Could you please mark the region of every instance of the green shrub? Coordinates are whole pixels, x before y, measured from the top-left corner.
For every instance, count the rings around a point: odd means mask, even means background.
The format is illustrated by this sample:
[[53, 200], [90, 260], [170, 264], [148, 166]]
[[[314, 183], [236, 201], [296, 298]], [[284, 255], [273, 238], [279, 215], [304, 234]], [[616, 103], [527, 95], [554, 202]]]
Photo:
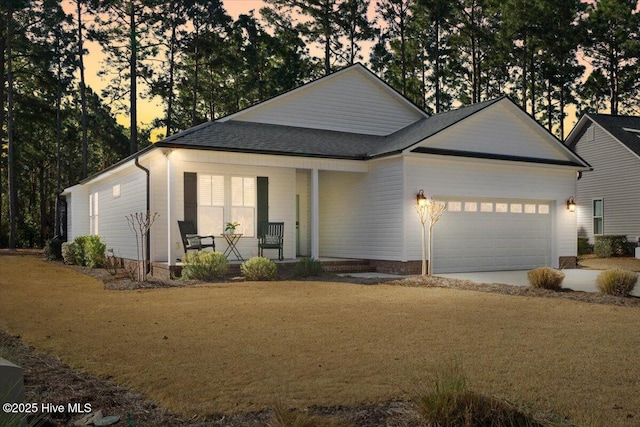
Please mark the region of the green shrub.
[[601, 293], [617, 296], [627, 297], [633, 289], [638, 280], [638, 274], [632, 271], [619, 268], [614, 268], [612, 269], [608, 269], [599, 274], [596, 280], [597, 286]]
[[89, 236], [83, 236], [77, 236], [74, 240], [75, 245], [76, 243], [76, 260], [75, 264], [83, 266], [85, 265], [85, 242]]
[[270, 259], [258, 256], [249, 259], [240, 266], [240, 270], [247, 280], [255, 281], [266, 280], [274, 280], [277, 275], [277, 265]]
[[561, 284], [565, 276], [564, 272], [548, 267], [540, 267], [529, 271], [528, 270], [527, 275], [530, 285], [535, 288], [540, 288], [552, 290], [561, 290]]
[[511, 404], [495, 397], [486, 396], [470, 390], [467, 387], [466, 377], [459, 363], [454, 363], [444, 371], [436, 374], [432, 387], [422, 389], [414, 393], [413, 402], [423, 425], [436, 426], [492, 426], [511, 426], [515, 427], [542, 426], [533, 417]]
[[626, 236], [622, 235], [610, 235], [608, 236], [595, 236], [594, 253], [601, 258], [607, 258], [617, 256], [624, 256], [628, 254], [628, 246]]
[[186, 279], [205, 280], [210, 280], [219, 279], [225, 276], [229, 270], [229, 266], [227, 258], [220, 252], [199, 251], [185, 254], [183, 261], [184, 265], [182, 271], [182, 278]]
[[302, 277], [314, 276], [318, 276], [322, 274], [323, 268], [321, 262], [315, 259], [307, 257], [303, 257], [296, 263], [294, 271], [295, 276]]
[[105, 256], [106, 246], [101, 240], [99, 236], [95, 235], [91, 235], [89, 236], [85, 236], [84, 243], [84, 263], [87, 267], [94, 268], [100, 268], [104, 266], [104, 262]]
[[97, 235], [85, 235], [76, 237], [73, 242], [65, 242], [62, 246], [62, 255], [65, 263], [86, 266], [92, 268], [101, 268], [104, 264], [106, 246]]
[[578, 240], [578, 255], [584, 255], [593, 253], [593, 245], [589, 244], [589, 239], [587, 238], [579, 237]]
[[66, 264], [79, 264], [78, 253], [78, 246], [75, 242], [66, 242], [62, 243], [62, 255], [63, 259]]

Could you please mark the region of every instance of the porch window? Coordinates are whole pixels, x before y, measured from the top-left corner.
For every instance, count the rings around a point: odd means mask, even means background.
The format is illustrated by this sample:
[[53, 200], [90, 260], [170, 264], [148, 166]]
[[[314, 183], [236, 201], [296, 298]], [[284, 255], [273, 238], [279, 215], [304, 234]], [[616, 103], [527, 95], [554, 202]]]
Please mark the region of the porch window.
[[198, 232], [202, 235], [218, 235], [222, 233], [224, 229], [225, 183], [223, 175], [206, 175], [198, 174]]
[[603, 235], [603, 198], [593, 200], [593, 232], [594, 235]]
[[99, 204], [98, 206], [99, 200], [99, 192], [90, 193], [89, 198], [89, 234], [94, 235], [99, 235]]
[[231, 177], [231, 221], [240, 223], [240, 225], [237, 231], [247, 237], [255, 237], [256, 185], [256, 179], [253, 177]]
[[236, 232], [241, 233], [246, 237], [255, 237], [256, 211], [256, 178], [219, 175], [210, 175], [198, 174], [198, 232], [202, 235], [218, 235], [223, 233], [227, 222], [236, 222], [240, 224]]

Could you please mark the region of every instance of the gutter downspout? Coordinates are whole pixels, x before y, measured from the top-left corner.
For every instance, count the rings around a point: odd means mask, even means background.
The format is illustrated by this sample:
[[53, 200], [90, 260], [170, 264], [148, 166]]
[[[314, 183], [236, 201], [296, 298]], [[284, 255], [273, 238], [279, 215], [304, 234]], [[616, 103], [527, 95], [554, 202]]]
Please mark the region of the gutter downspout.
[[[150, 171], [139, 163], [139, 156], [136, 156], [134, 161], [135, 165], [146, 173], [146, 206], [147, 214], [150, 214]], [[145, 263], [145, 270], [148, 275], [150, 272], [150, 262], [148, 262], [146, 258], [150, 256], [150, 230], [148, 230], [146, 238], [146, 242], [145, 254], [143, 262]]]

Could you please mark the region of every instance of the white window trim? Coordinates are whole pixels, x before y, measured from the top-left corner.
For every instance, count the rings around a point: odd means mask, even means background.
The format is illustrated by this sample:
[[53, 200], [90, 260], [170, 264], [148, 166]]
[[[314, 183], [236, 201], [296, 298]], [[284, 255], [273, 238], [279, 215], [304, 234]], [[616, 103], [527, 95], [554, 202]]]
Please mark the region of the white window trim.
[[[215, 207], [222, 208], [222, 216], [223, 220], [222, 227], [222, 232], [224, 232], [225, 225], [229, 222], [234, 221], [232, 211], [235, 208], [243, 208], [245, 207], [253, 209], [253, 229], [249, 232], [245, 232], [243, 237], [248, 237], [252, 238], [256, 237], [257, 229], [257, 176], [251, 175], [224, 174], [222, 173], [199, 173], [198, 176], [198, 202], [197, 200], [198, 207]], [[221, 176], [224, 180], [224, 205], [201, 205], [200, 196], [200, 179], [205, 176]], [[254, 187], [254, 195], [253, 206], [235, 205], [233, 203], [233, 190], [232, 179], [234, 178], [249, 178], [253, 179]]]
[[[592, 199], [591, 206], [592, 219], [591, 223], [592, 227], [592, 231], [594, 236], [600, 236], [604, 235], [604, 197], [597, 197]], [[602, 206], [601, 207], [602, 212], [600, 216], [595, 216], [595, 207], [594, 205], [596, 201], [600, 201]], [[596, 233], [595, 226], [594, 227], [596, 218], [601, 220], [601, 233]]]
[[99, 194], [97, 191], [89, 194], [89, 235], [99, 235]]

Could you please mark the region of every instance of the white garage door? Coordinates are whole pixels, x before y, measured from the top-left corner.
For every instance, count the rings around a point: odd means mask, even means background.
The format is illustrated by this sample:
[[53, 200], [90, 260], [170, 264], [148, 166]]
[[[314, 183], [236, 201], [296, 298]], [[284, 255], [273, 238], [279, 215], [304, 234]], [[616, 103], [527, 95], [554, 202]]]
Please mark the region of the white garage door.
[[434, 260], [433, 269], [434, 273], [504, 270], [523, 270], [551, 264], [551, 203], [544, 201], [516, 200], [469, 200], [448, 200], [448, 209], [434, 228]]

